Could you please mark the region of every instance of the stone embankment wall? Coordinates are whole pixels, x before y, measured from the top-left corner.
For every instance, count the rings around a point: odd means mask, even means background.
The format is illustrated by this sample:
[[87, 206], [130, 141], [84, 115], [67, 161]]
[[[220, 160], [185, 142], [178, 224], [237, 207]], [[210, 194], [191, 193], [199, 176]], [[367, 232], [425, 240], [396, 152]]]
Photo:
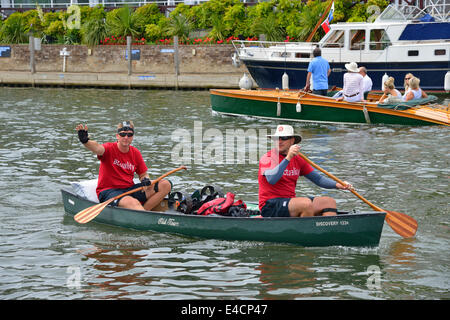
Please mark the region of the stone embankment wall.
[[[175, 46], [149, 45], [138, 45], [132, 46], [132, 50], [139, 50], [139, 60], [132, 60], [132, 73], [128, 76], [128, 62], [125, 57], [126, 51], [126, 45], [117, 45], [97, 46], [92, 49], [82, 45], [42, 45], [40, 50], [35, 52], [35, 73], [31, 73], [30, 62], [30, 50], [28, 45], [10, 45], [11, 49], [10, 57], [0, 57], [0, 81], [4, 84], [44, 85], [115, 86], [131, 87], [135, 86], [162, 87], [193, 87], [204, 88], [221, 87], [225, 88], [238, 87], [239, 80], [247, 69], [243, 65], [237, 68], [232, 65], [231, 56], [234, 52], [234, 47], [230, 45], [179, 45], [177, 56]], [[66, 58], [65, 72], [63, 74], [63, 58], [60, 54], [64, 47], [70, 53]], [[174, 62], [178, 56], [178, 65]]]

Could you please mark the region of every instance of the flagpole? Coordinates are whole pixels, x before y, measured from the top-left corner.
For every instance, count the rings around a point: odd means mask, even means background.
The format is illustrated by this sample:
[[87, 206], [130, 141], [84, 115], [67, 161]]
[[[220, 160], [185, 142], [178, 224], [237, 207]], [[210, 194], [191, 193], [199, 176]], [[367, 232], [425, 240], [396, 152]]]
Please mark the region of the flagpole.
[[306, 42], [310, 42], [316, 32], [318, 28], [321, 24], [321, 23], [327, 14], [328, 14], [331, 7], [334, 2], [334, 0], [331, 0], [327, 8], [319, 20], [315, 27], [311, 33], [308, 37], [306, 41]]

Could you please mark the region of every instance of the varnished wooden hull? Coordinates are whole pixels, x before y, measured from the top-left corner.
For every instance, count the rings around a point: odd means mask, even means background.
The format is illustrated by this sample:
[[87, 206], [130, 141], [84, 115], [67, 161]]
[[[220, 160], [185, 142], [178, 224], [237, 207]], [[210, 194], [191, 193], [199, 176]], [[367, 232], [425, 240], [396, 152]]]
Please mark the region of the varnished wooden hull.
[[449, 108], [444, 106], [436, 107], [425, 106], [415, 107], [404, 110], [398, 110], [382, 107], [373, 102], [362, 103], [364, 102], [353, 103], [338, 101], [332, 98], [301, 92], [277, 90], [210, 90], [212, 110], [222, 114], [261, 117], [262, 118], [296, 121], [335, 123], [364, 124], [422, 125], [450, 125]]

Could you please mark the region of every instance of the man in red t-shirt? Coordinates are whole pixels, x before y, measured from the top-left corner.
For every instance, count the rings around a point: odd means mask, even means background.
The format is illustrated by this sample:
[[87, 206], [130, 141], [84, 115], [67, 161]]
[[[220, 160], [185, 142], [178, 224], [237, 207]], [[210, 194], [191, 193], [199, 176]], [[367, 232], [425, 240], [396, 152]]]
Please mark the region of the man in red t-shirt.
[[276, 147], [268, 152], [260, 159], [258, 176], [259, 188], [259, 207], [261, 211], [261, 215], [265, 217], [299, 217], [323, 215], [337, 215], [336, 204], [334, 199], [330, 197], [296, 197], [295, 189], [299, 176], [304, 176], [319, 186], [331, 189], [343, 189], [347, 190], [352, 188], [351, 184], [341, 185], [328, 178], [317, 173], [302, 157], [298, 155], [300, 148], [298, 144], [301, 140], [301, 136], [294, 134], [293, 126], [285, 125], [279, 125], [276, 130], [276, 134], [269, 136], [275, 139]]
[[[167, 180], [160, 180], [157, 184], [152, 185], [147, 171], [147, 167], [139, 150], [131, 145], [134, 135], [134, 126], [132, 121], [125, 121], [118, 124], [116, 136], [117, 142], [111, 142], [100, 144], [88, 138], [88, 127], [81, 124], [76, 126], [80, 142], [89, 150], [98, 156], [100, 163], [99, 176], [96, 190], [99, 201], [103, 202], [116, 196], [141, 186], [147, 186], [145, 189], [115, 200], [112, 204], [121, 207], [137, 210], [151, 210], [158, 205], [171, 190], [171, 183]], [[135, 184], [133, 180], [135, 172], [137, 174], [141, 183]]]

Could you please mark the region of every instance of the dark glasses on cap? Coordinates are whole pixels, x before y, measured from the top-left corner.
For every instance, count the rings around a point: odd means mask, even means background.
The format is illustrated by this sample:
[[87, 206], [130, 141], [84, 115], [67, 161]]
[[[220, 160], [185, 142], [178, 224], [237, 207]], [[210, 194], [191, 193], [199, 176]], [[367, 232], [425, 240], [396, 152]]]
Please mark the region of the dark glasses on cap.
[[122, 137], [129, 136], [127, 137], [131, 137], [135, 134], [132, 132], [127, 133], [125, 132], [119, 132], [118, 134]]
[[279, 139], [284, 141], [288, 140], [292, 138], [291, 136], [282, 136], [277, 138], [279, 138]]

